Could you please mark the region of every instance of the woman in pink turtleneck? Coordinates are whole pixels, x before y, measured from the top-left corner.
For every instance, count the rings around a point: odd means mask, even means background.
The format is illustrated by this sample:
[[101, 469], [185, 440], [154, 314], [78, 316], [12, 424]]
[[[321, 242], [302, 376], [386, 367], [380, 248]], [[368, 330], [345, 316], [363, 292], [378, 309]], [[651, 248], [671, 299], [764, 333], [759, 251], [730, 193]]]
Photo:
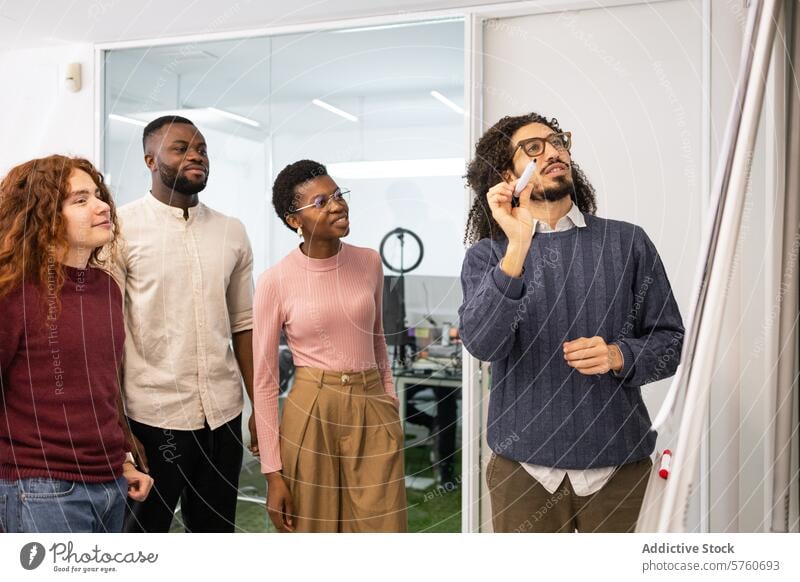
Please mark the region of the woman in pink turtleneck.
[[[382, 294], [383, 274], [379, 255], [373, 250], [349, 245], [341, 241], [349, 232], [348, 206], [344, 194], [321, 164], [306, 159], [287, 166], [278, 174], [273, 187], [273, 204], [282, 221], [301, 237], [301, 244], [258, 279], [254, 307], [255, 404], [261, 465], [268, 483], [267, 511], [278, 531], [319, 532], [405, 532], [407, 526], [403, 458], [403, 435], [382, 328]], [[282, 419], [278, 422], [278, 345], [282, 329], [287, 338], [296, 368], [295, 382], [285, 402]]]

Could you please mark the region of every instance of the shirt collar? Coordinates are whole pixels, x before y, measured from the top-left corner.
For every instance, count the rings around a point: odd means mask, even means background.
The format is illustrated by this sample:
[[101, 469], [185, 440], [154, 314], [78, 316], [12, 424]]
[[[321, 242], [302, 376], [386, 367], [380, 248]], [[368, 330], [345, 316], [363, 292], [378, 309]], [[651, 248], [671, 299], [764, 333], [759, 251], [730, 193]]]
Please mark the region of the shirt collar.
[[[165, 204], [159, 200], [148, 190], [145, 197], [150, 206], [161, 212], [163, 212], [184, 220], [184, 209]], [[204, 210], [204, 206], [202, 202], [198, 202], [196, 206], [188, 208], [188, 213], [189, 221], [202, 215]]]
[[583, 214], [577, 206], [573, 202], [567, 214], [558, 220], [555, 229], [551, 229], [549, 225], [544, 221], [536, 220], [535, 232], [559, 232], [568, 230], [574, 227], [586, 227], [585, 219]]

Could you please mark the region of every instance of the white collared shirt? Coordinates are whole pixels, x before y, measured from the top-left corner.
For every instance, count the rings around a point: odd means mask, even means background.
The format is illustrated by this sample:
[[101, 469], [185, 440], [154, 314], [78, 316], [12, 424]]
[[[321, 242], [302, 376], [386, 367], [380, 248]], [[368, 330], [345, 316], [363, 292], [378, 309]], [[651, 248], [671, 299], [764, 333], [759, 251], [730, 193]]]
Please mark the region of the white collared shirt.
[[231, 344], [232, 334], [252, 329], [253, 280], [252, 275], [253, 254], [244, 226], [240, 220], [222, 214], [201, 203], [188, 209], [188, 219], [184, 219], [184, 210], [161, 203], [150, 192], [118, 210], [121, 229], [119, 257], [113, 272], [123, 291], [126, 334], [123, 385], [128, 416], [141, 423], [165, 429], [196, 430], [204, 427], [206, 421], [212, 430], [236, 417], [243, 409], [242, 377]]
[[554, 229], [551, 228], [547, 222], [538, 219], [534, 219], [534, 234], [538, 233], [559, 232], [568, 230], [574, 227], [582, 228], [586, 226], [584, 215], [577, 206], [573, 203], [568, 212], [558, 220]]
[[[581, 470], [577, 469], [563, 469], [525, 463], [521, 463], [522, 467], [552, 495], [557, 489], [567, 475], [576, 495], [581, 496], [591, 495], [601, 489], [611, 477], [616, 467], [605, 467]], [[551, 228], [546, 222], [535, 219], [534, 228], [534, 234], [538, 233], [559, 232], [568, 230], [575, 227], [582, 228], [586, 226], [584, 216], [576, 205], [573, 203], [568, 213], [557, 221], [555, 229]]]

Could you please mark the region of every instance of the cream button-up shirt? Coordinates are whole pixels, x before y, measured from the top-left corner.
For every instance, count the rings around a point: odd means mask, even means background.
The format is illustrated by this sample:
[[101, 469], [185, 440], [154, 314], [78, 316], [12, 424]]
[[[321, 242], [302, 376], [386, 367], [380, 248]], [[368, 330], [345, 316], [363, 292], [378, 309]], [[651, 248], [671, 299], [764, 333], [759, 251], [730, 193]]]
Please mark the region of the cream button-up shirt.
[[236, 417], [243, 410], [243, 386], [241, 374], [232, 346], [232, 334], [252, 329], [253, 280], [252, 275], [253, 255], [244, 225], [238, 219], [226, 216], [200, 203], [188, 210], [188, 219], [184, 219], [184, 210], [163, 204], [150, 193], [120, 208], [118, 212], [121, 231], [119, 256], [115, 262], [114, 273], [123, 291], [126, 335], [123, 386], [128, 417], [154, 427], [179, 430], [198, 430], [207, 423], [212, 430]]

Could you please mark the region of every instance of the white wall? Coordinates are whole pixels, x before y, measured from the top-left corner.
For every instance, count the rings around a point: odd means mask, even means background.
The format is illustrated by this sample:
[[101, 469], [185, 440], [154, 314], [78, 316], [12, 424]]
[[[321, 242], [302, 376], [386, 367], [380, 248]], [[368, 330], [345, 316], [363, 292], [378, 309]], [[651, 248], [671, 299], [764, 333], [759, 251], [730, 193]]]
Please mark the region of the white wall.
[[[4, 175], [12, 166], [30, 159], [57, 153], [83, 156], [92, 159], [94, 138], [93, 46], [86, 44], [39, 48], [0, 52], [0, 76], [3, 80], [3, 89], [0, 93], [0, 175]], [[83, 87], [79, 93], [68, 93], [62, 80], [66, 65], [72, 62], [82, 63]]]

